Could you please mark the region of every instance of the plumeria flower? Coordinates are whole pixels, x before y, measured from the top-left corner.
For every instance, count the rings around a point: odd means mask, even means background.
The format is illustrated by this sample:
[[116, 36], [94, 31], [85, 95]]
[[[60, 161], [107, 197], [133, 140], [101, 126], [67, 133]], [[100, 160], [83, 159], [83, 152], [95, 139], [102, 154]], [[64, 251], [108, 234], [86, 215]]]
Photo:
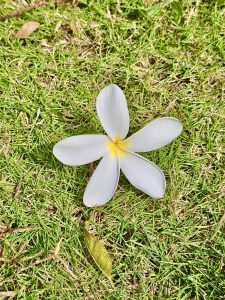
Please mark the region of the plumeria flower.
[[54, 146], [53, 153], [57, 159], [66, 165], [75, 166], [86, 164], [102, 158], [90, 179], [83, 196], [84, 204], [88, 207], [92, 207], [106, 204], [112, 197], [117, 187], [121, 170], [132, 185], [153, 198], [160, 198], [164, 195], [166, 184], [165, 178], [163, 172], [153, 163], [135, 152], [144, 152], [158, 149], [166, 145], [175, 139], [182, 132], [182, 126], [181, 122], [174, 118], [166, 117], [156, 119], [126, 139], [129, 128], [129, 114], [126, 99], [122, 90], [116, 84], [110, 84], [101, 90], [97, 98], [96, 106], [99, 119], [107, 135], [95, 134], [79, 135], [66, 138], [59, 142]]

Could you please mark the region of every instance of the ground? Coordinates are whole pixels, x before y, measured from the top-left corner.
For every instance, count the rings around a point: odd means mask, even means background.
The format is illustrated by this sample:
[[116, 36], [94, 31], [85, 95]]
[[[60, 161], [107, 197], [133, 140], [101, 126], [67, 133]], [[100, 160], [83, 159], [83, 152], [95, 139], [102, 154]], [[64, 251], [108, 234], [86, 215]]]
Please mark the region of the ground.
[[[47, 1], [47, 4], [0, 23], [0, 67], [1, 139], [0, 272], [0, 295], [4, 296], [6, 291], [11, 291], [13, 299], [105, 299], [109, 300], [186, 299], [224, 299], [225, 291], [224, 262], [225, 244], [222, 219], [225, 204], [223, 174], [224, 160], [222, 142], [224, 135], [224, 85], [225, 65], [224, 30], [225, 6], [223, 1], [162, 1], [120, 0], [71, 1]], [[130, 113], [130, 133], [135, 132], [156, 117], [170, 116], [178, 118], [185, 127], [180, 137], [162, 149], [143, 155], [158, 165], [165, 174], [167, 182], [165, 197], [159, 200], [154, 200], [134, 188], [121, 176], [118, 188], [112, 200], [105, 206], [94, 209], [86, 208], [83, 204], [83, 193], [97, 163], [76, 167], [64, 166], [52, 156], [52, 149], [55, 143], [68, 136], [86, 133], [104, 133], [95, 110], [95, 101], [100, 89], [110, 83], [118, 84], [125, 92]], [[112, 282], [107, 279], [95, 266], [88, 256], [84, 241], [83, 222], [91, 217], [93, 221], [93, 230], [109, 251], [113, 259]], [[16, 39], [15, 34], [26, 21], [40, 21], [40, 28], [27, 39]], [[18, 9], [25, 1], [1, 0], [0, 14], [4, 15]], [[51, 255], [61, 238], [60, 260]], [[69, 274], [68, 269], [76, 276]]]

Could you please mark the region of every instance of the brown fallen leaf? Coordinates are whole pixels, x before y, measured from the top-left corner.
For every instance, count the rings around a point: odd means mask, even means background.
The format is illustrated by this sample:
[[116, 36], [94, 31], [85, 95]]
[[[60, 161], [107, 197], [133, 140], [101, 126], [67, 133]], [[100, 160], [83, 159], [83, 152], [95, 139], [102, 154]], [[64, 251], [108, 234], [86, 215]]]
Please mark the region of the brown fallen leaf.
[[5, 292], [0, 292], [0, 295], [1, 299], [5, 299], [9, 297], [15, 297], [17, 293], [14, 291], [7, 291]]
[[112, 264], [112, 260], [108, 252], [105, 247], [99, 240], [96, 236], [90, 233], [89, 233], [88, 229], [89, 221], [85, 221], [84, 232], [84, 238], [88, 251], [96, 264], [103, 273], [111, 280]]
[[18, 38], [26, 38], [30, 36], [32, 32], [33, 32], [37, 29], [39, 28], [40, 24], [39, 22], [32, 21], [28, 21], [30, 22], [25, 23], [18, 31], [15, 37]]

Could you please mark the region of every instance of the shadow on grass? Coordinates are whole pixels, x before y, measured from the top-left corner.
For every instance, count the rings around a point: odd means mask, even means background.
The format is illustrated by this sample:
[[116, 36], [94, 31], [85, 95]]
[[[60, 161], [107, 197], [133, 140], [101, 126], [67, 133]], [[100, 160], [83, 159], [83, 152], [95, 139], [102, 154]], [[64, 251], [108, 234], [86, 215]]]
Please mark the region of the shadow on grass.
[[27, 154], [30, 160], [32, 160], [32, 162], [38, 165], [41, 165], [48, 168], [48, 169], [52, 168], [53, 169], [61, 169], [63, 168], [63, 164], [61, 163], [54, 157], [53, 152], [53, 148], [55, 144], [55, 142], [52, 142], [48, 143], [44, 143], [40, 145], [39, 145], [30, 152]]

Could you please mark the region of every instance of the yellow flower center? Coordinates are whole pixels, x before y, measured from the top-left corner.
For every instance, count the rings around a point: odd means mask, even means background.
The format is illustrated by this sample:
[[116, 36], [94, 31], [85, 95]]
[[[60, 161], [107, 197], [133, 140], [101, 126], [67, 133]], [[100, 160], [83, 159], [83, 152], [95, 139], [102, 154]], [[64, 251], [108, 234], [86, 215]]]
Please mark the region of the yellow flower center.
[[109, 141], [107, 144], [107, 148], [108, 148], [112, 157], [114, 158], [120, 155], [124, 155], [128, 152], [124, 149], [122, 149], [127, 147], [129, 143], [127, 140], [123, 141], [120, 136], [116, 136], [113, 140], [114, 141]]

